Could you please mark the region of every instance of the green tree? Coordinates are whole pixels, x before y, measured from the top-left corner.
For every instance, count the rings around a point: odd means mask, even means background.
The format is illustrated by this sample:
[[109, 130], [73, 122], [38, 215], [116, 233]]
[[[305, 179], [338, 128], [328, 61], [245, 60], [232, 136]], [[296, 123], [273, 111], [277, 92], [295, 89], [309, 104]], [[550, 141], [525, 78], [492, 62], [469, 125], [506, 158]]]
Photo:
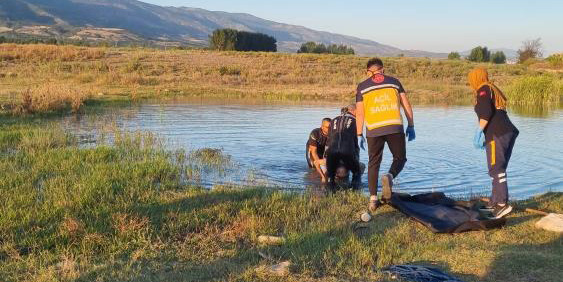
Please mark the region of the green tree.
[[460, 54], [457, 52], [452, 52], [448, 54], [448, 59], [451, 60], [457, 60], [461, 58]]
[[496, 64], [502, 64], [506, 63], [506, 57], [503, 51], [497, 51], [491, 55], [491, 62], [492, 62]]
[[327, 47], [323, 44], [317, 44], [317, 45], [313, 51], [313, 53], [319, 54], [328, 53], [328, 51]]
[[231, 29], [216, 29], [210, 37], [210, 45], [211, 49], [225, 51], [231, 51], [235, 50], [236, 43], [237, 39], [237, 30]]
[[303, 43], [300, 48], [297, 52], [298, 53], [312, 53], [316, 46], [316, 43], [314, 42], [305, 42], [307, 43]]
[[489, 62], [490, 60], [490, 52], [487, 47], [486, 47], [479, 46], [472, 49], [470, 55], [466, 58], [470, 61], [477, 62]]
[[254, 33], [242, 31], [237, 31], [237, 38], [235, 46], [235, 50], [240, 51], [262, 51], [277, 52], [277, 42], [275, 38], [265, 34], [259, 33]]
[[265, 34], [242, 31], [238, 31], [233, 29], [218, 29], [213, 32], [209, 39], [211, 49], [226, 51], [260, 51], [277, 52], [277, 40], [273, 37]]

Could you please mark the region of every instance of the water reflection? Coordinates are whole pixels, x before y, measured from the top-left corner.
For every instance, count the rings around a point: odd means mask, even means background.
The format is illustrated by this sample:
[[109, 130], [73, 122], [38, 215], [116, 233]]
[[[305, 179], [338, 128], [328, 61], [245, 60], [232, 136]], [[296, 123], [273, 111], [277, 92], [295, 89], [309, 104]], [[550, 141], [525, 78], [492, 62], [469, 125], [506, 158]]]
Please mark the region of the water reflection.
[[551, 115], [557, 113], [557, 110], [561, 109], [561, 107], [558, 108], [557, 105], [511, 105], [509, 108], [511, 113], [513, 113], [525, 117], [543, 118], [547, 118]]

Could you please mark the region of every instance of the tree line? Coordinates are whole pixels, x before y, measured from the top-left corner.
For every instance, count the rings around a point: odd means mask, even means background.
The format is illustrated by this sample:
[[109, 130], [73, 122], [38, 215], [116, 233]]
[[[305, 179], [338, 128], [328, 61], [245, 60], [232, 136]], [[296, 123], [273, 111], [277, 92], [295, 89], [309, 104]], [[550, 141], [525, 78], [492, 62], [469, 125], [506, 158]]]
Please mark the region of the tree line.
[[[152, 43], [148, 41], [136, 42], [122, 41], [118, 42], [112, 41], [97, 41], [75, 40], [70, 39], [66, 38], [44, 37], [30, 36], [0, 36], [0, 44], [4, 43], [23, 44], [21, 45], [30, 44], [61, 45], [67, 45], [89, 47], [126, 47], [135, 48], [139, 47], [148, 48], [167, 48], [164, 46], [160, 46], [156, 44]], [[195, 47], [183, 46], [175, 46], [169, 48], [176, 49], [191, 49]]]
[[356, 51], [352, 48], [344, 45], [331, 44], [327, 46], [322, 43], [308, 42], [303, 43], [297, 53], [304, 53], [327, 54], [333, 54], [350, 55], [354, 55]]
[[210, 35], [209, 42], [210, 48], [214, 50], [229, 51], [252, 51], [277, 52], [277, 40], [273, 37], [265, 34], [242, 31], [240, 31], [233, 29], [217, 29]]
[[[466, 58], [468, 61], [477, 62], [489, 62], [497, 64], [502, 64], [506, 63], [507, 58], [503, 51], [499, 51], [492, 53], [487, 47], [479, 46], [472, 49], [470, 53]], [[448, 55], [448, 59], [452, 60], [461, 59], [461, 55], [457, 52], [452, 52]]]
[[55, 38], [20, 38], [10, 37], [0, 36], [0, 44], [5, 43], [26, 44], [41, 44], [56, 45], [61, 44], [63, 43]]
[[[490, 62], [498, 64], [502, 64], [506, 63], [506, 56], [503, 51], [492, 52], [485, 46], [477, 46], [471, 50], [469, 55], [465, 58], [468, 60], [474, 62]], [[543, 57], [543, 45], [540, 38], [532, 40], [527, 40], [523, 42], [521, 48], [517, 51], [518, 55], [518, 59], [519, 63], [523, 63], [531, 59], [535, 59]], [[448, 59], [453, 60], [461, 59], [461, 55], [457, 52], [452, 52], [448, 55]]]

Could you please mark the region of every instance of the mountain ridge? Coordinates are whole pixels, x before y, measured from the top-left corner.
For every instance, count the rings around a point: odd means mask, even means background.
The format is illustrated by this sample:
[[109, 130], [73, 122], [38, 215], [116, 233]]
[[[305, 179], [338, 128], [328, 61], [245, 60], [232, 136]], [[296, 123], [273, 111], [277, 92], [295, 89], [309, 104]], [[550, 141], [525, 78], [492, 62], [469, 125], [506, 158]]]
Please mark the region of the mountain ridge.
[[[207, 40], [212, 31], [219, 28], [232, 28], [240, 30], [263, 33], [274, 36], [278, 41], [278, 49], [283, 52], [295, 52], [303, 42], [311, 41], [327, 44], [342, 44], [350, 46], [355, 49], [358, 54], [367, 55], [396, 56], [400, 54], [416, 57], [444, 57], [448, 54], [414, 50], [403, 50], [371, 40], [324, 31], [318, 31], [303, 26], [281, 23], [265, 19], [246, 13], [232, 13], [220, 11], [212, 11], [199, 8], [185, 7], [160, 6], [135, 0], [2, 0], [0, 4], [0, 24], [10, 28], [15, 33], [24, 26], [48, 26], [59, 31], [58, 36], [79, 38], [78, 31], [91, 28], [98, 29], [109, 28], [122, 29], [130, 33], [126, 38], [133, 38], [140, 37], [148, 40], [176, 42], [200, 45], [207, 44]], [[80, 34], [96, 34], [98, 40], [102, 35], [98, 32], [83, 32]]]

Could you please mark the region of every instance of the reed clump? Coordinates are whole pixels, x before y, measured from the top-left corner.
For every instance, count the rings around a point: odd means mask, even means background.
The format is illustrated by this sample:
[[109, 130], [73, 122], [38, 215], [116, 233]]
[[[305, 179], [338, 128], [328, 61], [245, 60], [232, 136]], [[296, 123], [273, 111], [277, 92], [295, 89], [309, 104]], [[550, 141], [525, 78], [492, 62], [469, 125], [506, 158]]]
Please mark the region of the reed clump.
[[559, 54], [554, 54], [549, 56], [546, 60], [548, 62], [554, 67], [561, 68], [563, 68], [563, 53], [557, 53]]
[[548, 105], [550, 104], [555, 105], [559, 104], [563, 95], [563, 80], [562, 80], [554, 75], [544, 74], [545, 75], [529, 76], [518, 78], [512, 81], [508, 87], [506, 93], [510, 102], [514, 104], [541, 105]]

